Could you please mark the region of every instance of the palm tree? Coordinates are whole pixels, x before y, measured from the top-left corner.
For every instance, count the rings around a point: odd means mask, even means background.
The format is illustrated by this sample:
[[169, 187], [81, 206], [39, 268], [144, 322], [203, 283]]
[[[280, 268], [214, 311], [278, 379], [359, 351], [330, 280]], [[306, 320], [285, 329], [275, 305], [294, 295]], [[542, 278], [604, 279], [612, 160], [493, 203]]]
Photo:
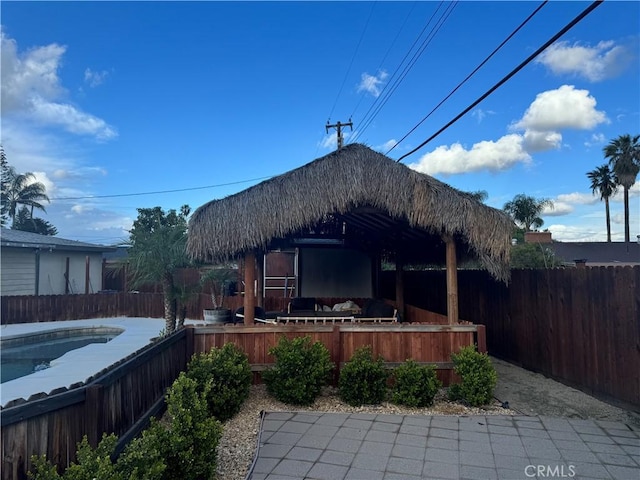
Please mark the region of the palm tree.
[[603, 149], [605, 158], [609, 158], [609, 164], [612, 168], [618, 184], [623, 186], [624, 192], [625, 234], [625, 242], [630, 242], [629, 219], [629, 189], [635, 182], [640, 169], [640, 144], [639, 146], [640, 134], [633, 137], [628, 134], [624, 134], [613, 140]]
[[46, 194], [46, 189], [43, 183], [39, 182], [35, 182], [35, 175], [30, 172], [19, 174], [16, 172], [14, 167], [7, 167], [6, 191], [3, 193], [2, 198], [7, 215], [12, 219], [12, 225], [14, 227], [19, 204], [30, 207], [32, 215], [34, 208], [44, 211], [46, 211], [41, 202], [45, 201], [50, 202], [49, 198]]
[[518, 224], [525, 229], [525, 233], [531, 231], [532, 227], [537, 229], [542, 226], [544, 222], [540, 217], [545, 207], [553, 208], [553, 202], [548, 199], [536, 199], [533, 197], [522, 194], [517, 194], [513, 200], [508, 202], [504, 205], [503, 210], [509, 214], [514, 220]]
[[611, 242], [610, 210], [609, 203], [609, 198], [615, 194], [618, 186], [615, 176], [607, 164], [605, 164], [587, 173], [587, 177], [591, 180], [591, 187], [593, 194], [600, 193], [600, 199], [605, 201], [607, 236], [607, 242]]
[[165, 330], [168, 335], [176, 329], [176, 301], [174, 279], [174, 275], [177, 269], [187, 266], [190, 261], [186, 252], [187, 224], [188, 206], [183, 206], [179, 214], [173, 208], [166, 213], [159, 207], [138, 209], [138, 217], [134, 222], [130, 237], [131, 247], [125, 260], [127, 271], [132, 274], [131, 285], [138, 286], [159, 282], [162, 288], [165, 318]]

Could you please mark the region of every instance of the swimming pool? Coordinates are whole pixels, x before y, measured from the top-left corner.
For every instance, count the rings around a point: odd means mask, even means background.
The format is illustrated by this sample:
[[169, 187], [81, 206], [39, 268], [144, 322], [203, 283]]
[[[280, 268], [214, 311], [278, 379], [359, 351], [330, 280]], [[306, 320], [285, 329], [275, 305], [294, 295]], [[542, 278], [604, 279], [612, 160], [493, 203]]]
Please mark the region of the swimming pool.
[[123, 332], [106, 343], [92, 343], [68, 352], [50, 362], [50, 367], [3, 383], [0, 387], [0, 406], [4, 407], [10, 402], [20, 398], [27, 400], [33, 395], [50, 392], [82, 383], [95, 374], [146, 346], [157, 337], [165, 325], [164, 319], [133, 317], [112, 317], [108, 318], [70, 320], [51, 322], [37, 322], [25, 324], [1, 325], [0, 330], [0, 340], [3, 346], [11, 344], [4, 342], [22, 337], [76, 328], [91, 328], [102, 327], [113, 328]]
[[0, 340], [0, 384], [49, 368], [51, 361], [62, 356], [66, 353], [93, 343], [107, 343], [124, 331], [122, 329], [105, 327], [79, 327], [34, 333], [11, 338], [4, 338]]

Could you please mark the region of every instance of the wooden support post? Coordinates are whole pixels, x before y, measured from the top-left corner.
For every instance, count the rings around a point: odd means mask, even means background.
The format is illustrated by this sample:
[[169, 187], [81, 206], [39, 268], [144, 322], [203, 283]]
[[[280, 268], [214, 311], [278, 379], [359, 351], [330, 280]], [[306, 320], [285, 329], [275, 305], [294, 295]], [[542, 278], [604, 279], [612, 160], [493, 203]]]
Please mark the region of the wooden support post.
[[458, 300], [457, 264], [456, 255], [456, 249], [455, 242], [452, 236], [442, 236], [446, 243], [447, 294], [447, 309], [448, 323], [451, 325], [459, 323]]
[[87, 255], [85, 259], [85, 294], [89, 294], [90, 292], [90, 256]]
[[244, 298], [244, 325], [254, 325], [255, 321], [255, 281], [256, 257], [254, 252], [250, 251], [245, 254], [244, 269], [244, 279], [245, 283], [244, 288], [245, 293]]
[[401, 319], [404, 319], [405, 310], [404, 299], [404, 277], [403, 273], [404, 263], [401, 253], [399, 251], [396, 256], [395, 286], [395, 291], [396, 309], [398, 310]]
[[256, 304], [261, 307], [264, 307], [264, 263], [265, 257], [264, 252], [259, 252], [256, 259], [256, 265], [257, 269], [256, 276], [257, 283], [256, 294]]

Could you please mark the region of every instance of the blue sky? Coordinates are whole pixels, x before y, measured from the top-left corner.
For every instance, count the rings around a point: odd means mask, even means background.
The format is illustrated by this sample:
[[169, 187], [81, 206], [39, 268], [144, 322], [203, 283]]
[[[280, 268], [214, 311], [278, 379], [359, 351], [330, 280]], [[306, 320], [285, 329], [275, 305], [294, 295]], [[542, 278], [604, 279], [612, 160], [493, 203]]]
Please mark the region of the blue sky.
[[[335, 149], [335, 129], [326, 134], [325, 123], [352, 120], [354, 129], [345, 131], [345, 142], [361, 142], [384, 153], [411, 130], [536, 9], [541, 2], [135, 2], [1, 2], [2, 47], [2, 143], [9, 162], [20, 172], [34, 171], [52, 199], [42, 217], [57, 226], [60, 237], [109, 245], [126, 239], [138, 208], [158, 206], [168, 209], [188, 204], [194, 209], [208, 201], [241, 191], [261, 180], [297, 168]], [[542, 216], [554, 239], [566, 241], [605, 241], [604, 203], [591, 194], [586, 173], [605, 162], [601, 149], [620, 134], [640, 134], [640, 2], [606, 1], [485, 100], [403, 163], [466, 191], [487, 190], [487, 204], [500, 208], [518, 193], [554, 200], [555, 208]], [[586, 8], [591, 2], [551, 2], [547, 3], [504, 47], [388, 155], [396, 159], [418, 146], [487, 91]], [[611, 203], [613, 240], [624, 240], [622, 194]], [[631, 238], [640, 233], [640, 181], [631, 190]], [[180, 189], [173, 193], [145, 193]]]

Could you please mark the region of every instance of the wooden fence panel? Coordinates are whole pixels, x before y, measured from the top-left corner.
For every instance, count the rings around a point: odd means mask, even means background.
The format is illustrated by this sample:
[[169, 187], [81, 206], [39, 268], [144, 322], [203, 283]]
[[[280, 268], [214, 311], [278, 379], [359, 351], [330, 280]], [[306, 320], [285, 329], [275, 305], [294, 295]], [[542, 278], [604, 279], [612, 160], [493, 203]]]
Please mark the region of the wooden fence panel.
[[99, 441], [103, 432], [127, 436], [137, 422], [146, 417], [181, 371], [185, 369], [193, 340], [193, 329], [187, 328], [134, 354], [88, 384], [78, 388], [3, 409], [1, 422], [2, 468], [0, 473], [2, 480], [26, 479], [31, 455], [46, 454], [48, 459], [64, 469], [75, 459], [77, 444], [85, 434], [93, 447]]
[[[628, 267], [594, 267], [559, 269], [513, 270], [510, 283], [506, 286], [492, 279], [487, 272], [476, 270], [458, 271], [460, 317], [473, 323], [486, 325], [487, 344], [489, 353], [534, 371], [539, 372], [604, 399], [618, 402], [640, 411], [640, 356], [637, 349], [640, 344], [640, 266]], [[446, 315], [445, 271], [405, 272], [408, 286], [404, 301], [418, 307], [442, 315]], [[392, 283], [395, 272], [383, 272], [382, 283], [389, 298], [394, 298]]]

